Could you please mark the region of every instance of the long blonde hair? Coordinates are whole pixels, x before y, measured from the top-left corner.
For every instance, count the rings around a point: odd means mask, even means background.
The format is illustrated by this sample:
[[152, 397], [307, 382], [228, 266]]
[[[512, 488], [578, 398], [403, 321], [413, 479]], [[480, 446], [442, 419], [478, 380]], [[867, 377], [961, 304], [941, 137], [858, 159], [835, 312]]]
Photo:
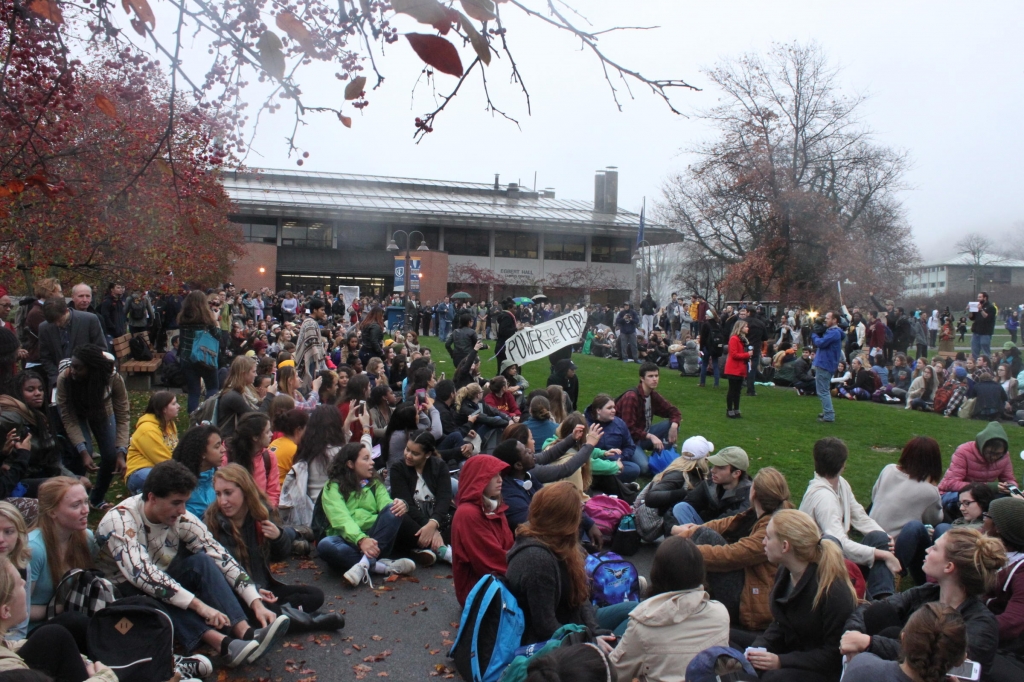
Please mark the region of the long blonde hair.
[[743, 338], [745, 338], [742, 333], [743, 327], [747, 326], [748, 322], [745, 320], [737, 320], [732, 329], [730, 336], [740, 336]]
[[752, 484], [754, 493], [759, 504], [766, 514], [773, 514], [780, 509], [793, 509], [790, 499], [791, 495], [787, 480], [782, 473], [773, 467], [766, 467], [759, 470], [753, 479]]
[[[0, 557], [0, 605], [7, 604], [12, 600], [14, 593], [17, 588], [17, 580], [10, 569], [12, 565], [11, 561], [6, 557]], [[0, 634], [6, 634], [1, 631]]]
[[706, 456], [699, 459], [688, 459], [680, 455], [672, 461], [662, 472], [658, 474], [652, 479], [651, 484], [658, 484], [667, 473], [674, 471], [683, 472], [688, 488], [695, 488], [707, 475], [709, 471], [709, 467]]
[[467, 385], [457, 391], [456, 396], [456, 408], [461, 409], [462, 405], [467, 399], [477, 403], [483, 392], [481, 387], [476, 382]]
[[796, 558], [803, 562], [816, 564], [818, 586], [811, 609], [816, 609], [822, 598], [836, 581], [847, 588], [856, 602], [856, 593], [849, 576], [841, 549], [834, 541], [824, 539], [815, 521], [807, 513], [794, 509], [781, 509], [772, 516], [772, 523], [776, 534], [780, 540], [789, 543]]
[[11, 503], [4, 501], [0, 501], [0, 515], [8, 520], [14, 527], [19, 536], [15, 544], [7, 556], [19, 571], [25, 569], [28, 564], [31, 554], [27, 539], [27, 527], [21, 512]]
[[[257, 539], [265, 558], [269, 552], [269, 545], [263, 542], [263, 537], [259, 523], [270, 518], [265, 496], [258, 488], [251, 474], [241, 464], [231, 463], [216, 469], [213, 480], [214, 484], [218, 479], [236, 486], [241, 490], [249, 516], [255, 524]], [[252, 574], [249, 554], [245, 541], [238, 529], [229, 521], [229, 525], [236, 548], [235, 557], [248, 573]], [[214, 538], [220, 541], [223, 531], [220, 520], [221, 512], [217, 501], [206, 509], [204, 516], [204, 522]]]
[[548, 397], [551, 416], [553, 420], [560, 423], [564, 421], [566, 417], [564, 390], [560, 385], [554, 384], [546, 387], [546, 392]]
[[252, 384], [247, 377], [248, 373], [256, 364], [256, 359], [243, 356], [239, 356], [234, 359], [230, 366], [228, 376], [221, 391], [222, 394], [234, 390], [242, 394], [250, 403], [254, 405], [258, 403], [258, 397]]
[[60, 531], [51, 514], [57, 510], [68, 491], [75, 486], [81, 486], [81, 482], [76, 478], [64, 476], [50, 478], [40, 485], [38, 491], [39, 519], [38, 524], [43, 538], [53, 586], [57, 586], [66, 572], [72, 568], [89, 569], [94, 568], [87, 532], [84, 530], [73, 533], [67, 545], [66, 553], [62, 556], [59, 551], [58, 535]]

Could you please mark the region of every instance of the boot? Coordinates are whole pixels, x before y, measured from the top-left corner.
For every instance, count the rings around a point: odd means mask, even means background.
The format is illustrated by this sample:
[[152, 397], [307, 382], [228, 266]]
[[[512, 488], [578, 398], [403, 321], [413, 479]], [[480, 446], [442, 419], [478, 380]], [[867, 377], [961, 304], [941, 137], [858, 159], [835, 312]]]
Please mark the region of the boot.
[[344, 616], [338, 613], [318, 613], [313, 615], [313, 620], [315, 629], [322, 631], [338, 630], [345, 627], [345, 621]]
[[288, 631], [294, 634], [309, 632], [315, 629], [313, 616], [286, 603], [281, 606], [281, 610], [282, 614], [288, 616], [291, 622]]

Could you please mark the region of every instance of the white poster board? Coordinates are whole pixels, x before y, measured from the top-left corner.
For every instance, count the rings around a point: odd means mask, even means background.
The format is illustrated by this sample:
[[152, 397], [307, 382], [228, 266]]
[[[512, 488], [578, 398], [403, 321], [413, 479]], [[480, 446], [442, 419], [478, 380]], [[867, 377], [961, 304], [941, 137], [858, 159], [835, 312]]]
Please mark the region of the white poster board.
[[527, 362], [545, 357], [562, 348], [579, 342], [583, 335], [588, 315], [584, 309], [579, 309], [562, 316], [520, 331], [508, 339], [505, 345], [506, 357], [521, 366]]

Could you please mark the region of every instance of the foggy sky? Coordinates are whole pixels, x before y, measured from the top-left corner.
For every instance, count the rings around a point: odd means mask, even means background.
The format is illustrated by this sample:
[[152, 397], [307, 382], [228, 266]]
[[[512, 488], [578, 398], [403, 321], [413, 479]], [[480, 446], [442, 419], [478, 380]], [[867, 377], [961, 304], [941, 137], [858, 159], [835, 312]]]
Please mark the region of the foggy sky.
[[[673, 103], [686, 113], [715, 105], [719, 94], [700, 71], [724, 58], [766, 50], [772, 41], [817, 41], [843, 70], [840, 81], [849, 92], [869, 95], [861, 113], [865, 124], [876, 132], [876, 142], [909, 151], [912, 165], [902, 197], [923, 258], [949, 256], [958, 235], [975, 230], [1003, 236], [1024, 220], [1020, 167], [1024, 149], [1019, 123], [1024, 96], [1024, 56], [1019, 48], [1024, 2], [885, 2], [859, 0], [855, 3], [796, 1], [695, 2], [678, 0], [576, 0], [574, 5], [598, 30], [615, 25], [661, 25], [660, 30], [604, 35], [600, 43], [610, 58], [653, 78], [683, 78], [704, 90], [674, 92]], [[637, 211], [643, 197], [656, 202], [664, 180], [689, 162], [684, 150], [711, 133], [698, 119], [673, 115], [657, 98], [633, 83], [634, 101], [616, 79], [624, 111], [617, 112], [596, 59], [568, 35], [524, 17], [507, 3], [502, 6], [510, 45], [531, 96], [532, 116], [528, 116], [518, 85], [509, 85], [508, 59], [492, 59], [487, 81], [495, 103], [519, 120], [523, 129], [485, 112], [479, 76], [467, 82], [422, 144], [413, 144], [413, 119], [434, 108], [430, 88], [421, 83], [414, 99], [409, 94], [422, 65], [403, 38], [389, 47], [380, 63], [387, 79], [382, 89], [368, 92], [370, 104], [362, 113], [350, 109], [354, 128], [347, 130], [329, 116], [311, 116], [297, 139], [309, 156], [302, 169], [486, 182], [500, 172], [502, 184], [516, 180], [527, 186], [555, 187], [559, 198], [592, 199], [594, 171], [613, 164], [619, 168], [620, 206]], [[295, 123], [287, 102], [277, 114], [263, 116], [249, 166], [297, 168], [283, 141]], [[341, 105], [343, 87], [328, 64], [300, 76], [310, 104]], [[395, 22], [401, 31], [432, 32], [402, 16]], [[457, 79], [439, 73], [438, 86], [450, 87]], [[254, 104], [264, 90], [256, 86], [245, 93]], [[459, 46], [465, 65], [473, 50]]]

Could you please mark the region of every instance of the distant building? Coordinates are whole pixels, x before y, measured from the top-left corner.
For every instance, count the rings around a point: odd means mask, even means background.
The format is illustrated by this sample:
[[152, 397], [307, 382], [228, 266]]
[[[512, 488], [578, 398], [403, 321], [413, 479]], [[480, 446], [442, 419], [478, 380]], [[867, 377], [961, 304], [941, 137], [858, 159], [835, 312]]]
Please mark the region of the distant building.
[[1024, 287], [1024, 261], [1009, 259], [989, 254], [982, 255], [977, 262], [971, 254], [963, 254], [951, 258], [923, 263], [908, 271], [904, 281], [906, 297], [936, 296], [946, 294], [963, 294], [972, 297], [979, 291], [987, 291], [993, 298], [1000, 288]]
[[[238, 212], [231, 216], [246, 243], [248, 253], [235, 264], [232, 281], [240, 288], [271, 288], [309, 291], [356, 285], [365, 293], [393, 291], [396, 257], [403, 257], [408, 240], [396, 230], [412, 233], [411, 254], [423, 257], [422, 299], [434, 299], [464, 288], [474, 294], [490, 291], [496, 296], [533, 296], [541, 287], [558, 289], [564, 297], [587, 288], [595, 301], [620, 302], [628, 297], [634, 284], [634, 256], [639, 215], [617, 207], [618, 172], [610, 167], [595, 176], [595, 201], [556, 199], [554, 189], [533, 191], [514, 184], [480, 183], [283, 170], [224, 173], [223, 182]], [[681, 240], [678, 233], [647, 221], [644, 237], [652, 246]], [[421, 240], [420, 233], [431, 253], [416, 251]], [[400, 252], [386, 250], [395, 236]]]

